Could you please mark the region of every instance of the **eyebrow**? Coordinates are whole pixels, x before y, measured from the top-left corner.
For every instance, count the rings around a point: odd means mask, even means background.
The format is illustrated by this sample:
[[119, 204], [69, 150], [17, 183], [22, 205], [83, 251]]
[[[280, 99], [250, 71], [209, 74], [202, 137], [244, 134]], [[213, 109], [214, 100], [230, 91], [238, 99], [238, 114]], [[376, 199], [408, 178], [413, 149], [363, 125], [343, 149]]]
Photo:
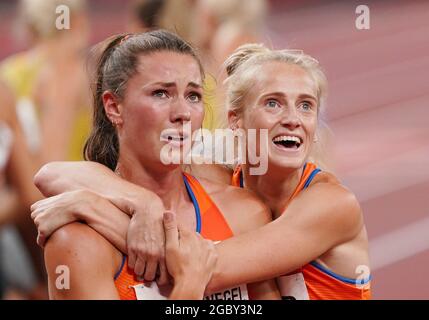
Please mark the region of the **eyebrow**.
[[[261, 99], [265, 98], [269, 96], [279, 96], [285, 99], [288, 96], [284, 93], [282, 92], [270, 92], [272, 93], [267, 93], [262, 95], [259, 99]], [[316, 97], [311, 94], [305, 93], [303, 94], [299, 94], [298, 97], [302, 99], [303, 98], [309, 98], [314, 100], [317, 101]]]
[[202, 85], [194, 82], [189, 82], [188, 85], [189, 86], [199, 89], [202, 89], [203, 87]]
[[[149, 84], [152, 85], [160, 85], [168, 88], [176, 86], [176, 83], [174, 82], [157, 82]], [[198, 89], [202, 89], [203, 87], [202, 85], [194, 82], [189, 82], [187, 86], [193, 87]]]
[[311, 94], [300, 94], [299, 97], [302, 98], [309, 98], [314, 100], [317, 101], [317, 98]]

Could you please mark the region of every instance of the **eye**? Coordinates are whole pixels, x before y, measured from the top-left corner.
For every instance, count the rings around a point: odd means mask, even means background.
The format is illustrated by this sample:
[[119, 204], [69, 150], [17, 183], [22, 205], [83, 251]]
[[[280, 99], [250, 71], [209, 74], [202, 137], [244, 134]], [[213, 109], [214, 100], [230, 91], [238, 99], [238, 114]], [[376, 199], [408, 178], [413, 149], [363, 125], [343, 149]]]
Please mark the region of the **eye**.
[[301, 103], [299, 107], [303, 109], [304, 111], [308, 111], [312, 110], [313, 105], [309, 102], [305, 101]]
[[188, 95], [188, 97], [189, 101], [193, 103], [198, 103], [200, 102], [202, 97], [201, 94], [200, 94], [196, 92], [193, 92]]
[[280, 104], [278, 103], [279, 102], [273, 99], [269, 99], [265, 104], [266, 107], [271, 108], [275, 108], [280, 107]]
[[165, 90], [158, 89], [160, 90], [156, 90], [152, 92], [152, 95], [159, 98], [168, 98], [168, 92]]

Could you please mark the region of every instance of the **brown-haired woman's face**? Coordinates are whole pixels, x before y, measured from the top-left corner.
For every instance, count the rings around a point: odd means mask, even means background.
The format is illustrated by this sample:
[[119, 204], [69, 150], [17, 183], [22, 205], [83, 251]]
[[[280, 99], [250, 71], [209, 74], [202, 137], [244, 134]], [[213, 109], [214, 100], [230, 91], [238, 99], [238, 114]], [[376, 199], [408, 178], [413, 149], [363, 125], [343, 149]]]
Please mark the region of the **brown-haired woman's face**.
[[139, 60], [138, 73], [128, 81], [123, 100], [118, 106], [121, 117], [121, 123], [118, 129], [120, 148], [121, 153], [132, 154], [140, 161], [149, 164], [159, 163], [161, 151], [167, 143], [176, 153], [187, 154], [190, 150], [192, 136], [185, 132], [183, 126], [190, 126], [192, 132], [201, 127], [204, 114], [202, 98], [203, 93], [201, 72], [196, 59], [189, 55], [165, 51], [161, 51], [141, 56]]
[[[243, 129], [264, 129], [268, 129], [268, 141], [260, 141], [265, 146], [268, 154], [268, 169], [272, 166], [296, 169], [302, 167], [308, 156], [313, 142], [317, 126], [318, 114], [317, 90], [315, 82], [308, 72], [298, 66], [279, 62], [267, 62], [260, 67], [258, 74], [258, 79], [248, 94], [245, 100], [245, 107], [242, 122]], [[257, 140], [257, 150], [261, 146]]]

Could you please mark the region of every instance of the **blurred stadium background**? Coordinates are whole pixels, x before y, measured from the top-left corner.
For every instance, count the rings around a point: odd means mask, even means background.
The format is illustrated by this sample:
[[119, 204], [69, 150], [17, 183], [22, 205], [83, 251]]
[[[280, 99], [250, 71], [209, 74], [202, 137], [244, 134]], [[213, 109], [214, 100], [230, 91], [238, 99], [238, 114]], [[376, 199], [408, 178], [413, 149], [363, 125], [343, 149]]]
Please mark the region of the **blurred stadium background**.
[[[373, 275], [373, 299], [429, 299], [429, 291], [429, 155], [429, 1], [406, 1], [294, 1], [270, 0], [268, 4], [268, 13], [262, 32], [262, 40], [276, 48], [295, 48], [302, 49], [319, 60], [327, 73], [329, 82], [329, 91], [327, 120], [334, 137], [334, 171], [340, 178], [357, 196], [362, 206], [369, 235]], [[110, 35], [125, 31], [128, 22], [130, 1], [108, 0], [89, 0], [90, 43], [94, 44]], [[1, 0], [0, 5], [0, 60], [28, 47], [14, 33], [17, 0]], [[370, 7], [370, 30], [359, 30], [355, 27], [356, 7], [362, 3]]]

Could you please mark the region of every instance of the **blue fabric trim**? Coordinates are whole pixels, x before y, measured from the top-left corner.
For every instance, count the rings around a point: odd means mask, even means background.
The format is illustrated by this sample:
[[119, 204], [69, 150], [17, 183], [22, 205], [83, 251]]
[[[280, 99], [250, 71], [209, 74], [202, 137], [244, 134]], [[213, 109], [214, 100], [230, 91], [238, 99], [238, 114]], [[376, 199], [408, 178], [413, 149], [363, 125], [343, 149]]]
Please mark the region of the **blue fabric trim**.
[[319, 168], [315, 168], [317, 169], [314, 169], [306, 181], [304, 186], [303, 189], [306, 189], [310, 184], [313, 179], [317, 173], [321, 171]]
[[126, 258], [127, 256], [124, 254], [121, 255], [123, 256], [121, 266], [116, 274], [115, 273], [114, 280], [115, 280], [119, 277], [122, 271], [125, 264]]
[[196, 232], [200, 233], [201, 231], [201, 217], [199, 205], [194, 194], [192, 189], [189, 184], [185, 175], [183, 175], [183, 178], [188, 194], [190, 197], [193, 203], [195, 209], [196, 217], [196, 224], [197, 222], [196, 228]]
[[244, 188], [244, 182], [243, 173], [241, 169], [240, 172], [240, 178], [239, 176], [240, 186], [242, 188]]
[[[196, 228], [196, 232], [200, 233], [201, 231], [201, 217], [199, 205], [193, 192], [187, 180], [186, 176], [183, 175], [183, 179], [188, 193], [193, 203], [195, 209], [197, 225]], [[114, 279], [115, 280], [118, 278], [122, 271], [125, 264], [126, 258], [127, 256], [123, 254], [123, 257], [121, 266], [117, 273], [115, 274]]]
[[310, 264], [319, 270], [329, 275], [336, 279], [349, 284], [355, 284], [362, 285], [366, 284], [371, 281], [372, 277], [372, 275], [371, 275], [366, 279], [362, 282], [362, 280], [347, 278], [339, 275], [326, 268], [320, 264], [315, 261], [310, 262]]

